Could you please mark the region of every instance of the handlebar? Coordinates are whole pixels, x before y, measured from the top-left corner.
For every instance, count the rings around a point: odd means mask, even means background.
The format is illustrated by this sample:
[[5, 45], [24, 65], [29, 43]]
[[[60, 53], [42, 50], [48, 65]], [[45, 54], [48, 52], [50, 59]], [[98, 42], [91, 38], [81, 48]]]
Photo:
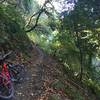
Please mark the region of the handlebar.
[[13, 52], [11, 51], [9, 52], [8, 53], [3, 55], [3, 57], [1, 54], [0, 58], [0, 61], [3, 61]]

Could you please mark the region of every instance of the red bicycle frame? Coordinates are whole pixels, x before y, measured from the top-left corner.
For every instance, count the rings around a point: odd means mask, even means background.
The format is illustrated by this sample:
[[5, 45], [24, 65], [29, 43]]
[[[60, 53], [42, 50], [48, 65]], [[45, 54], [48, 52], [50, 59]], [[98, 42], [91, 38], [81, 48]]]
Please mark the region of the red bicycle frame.
[[1, 73], [1, 75], [6, 77], [8, 82], [9, 80], [10, 82], [10, 76], [7, 66], [6, 62], [5, 64], [4, 62], [3, 67]]

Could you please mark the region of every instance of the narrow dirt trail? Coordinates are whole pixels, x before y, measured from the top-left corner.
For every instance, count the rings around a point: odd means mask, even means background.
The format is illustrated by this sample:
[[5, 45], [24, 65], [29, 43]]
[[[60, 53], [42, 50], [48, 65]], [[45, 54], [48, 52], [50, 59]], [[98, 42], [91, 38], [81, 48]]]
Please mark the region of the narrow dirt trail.
[[30, 60], [29, 58], [30, 63], [28, 63], [25, 70], [26, 70], [25, 73], [25, 78], [23, 82], [24, 83], [16, 84], [15, 87], [15, 95], [14, 100], [36, 100], [37, 96], [39, 96], [41, 94], [43, 85], [42, 78], [43, 80], [43, 69], [41, 65], [42, 64], [43, 56], [42, 52], [40, 51], [38, 47], [34, 46], [32, 52], [31, 50], [32, 54]]
[[[34, 45], [33, 46], [30, 50], [31, 55], [29, 59], [27, 61], [27, 66], [25, 66], [25, 77], [23, 82], [19, 84], [15, 84], [14, 86], [15, 90], [15, 94], [14, 98], [11, 99], [14, 100], [72, 100], [68, 98], [70, 97], [63, 93], [65, 92], [63, 92], [58, 90], [58, 91], [55, 90], [51, 87], [50, 86], [54, 81], [59, 80], [59, 75], [61, 75], [61, 71], [57, 69], [58, 63], [53, 59], [44, 53], [38, 46]], [[70, 85], [74, 86], [71, 82], [67, 82], [66, 86], [67, 85], [71, 86]], [[58, 98], [56, 99], [52, 99], [51, 96], [56, 97]], [[87, 100], [89, 99], [84, 99]], [[77, 87], [76, 85], [75, 87]], [[85, 97], [84, 95], [83, 97]]]
[[[14, 96], [13, 100], [49, 100], [47, 96], [49, 96], [50, 92], [51, 94], [52, 92], [49, 87], [50, 82], [55, 79], [56, 75], [57, 77], [56, 73], [54, 74], [53, 72], [55, 69], [54, 70], [52, 66], [54, 66], [57, 64], [54, 62], [46, 56], [43, 52], [38, 46], [34, 45], [33, 44], [33, 49], [31, 51], [31, 56], [25, 70], [26, 70], [25, 73], [25, 78], [23, 82], [24, 83], [17, 84], [13, 87], [15, 87], [15, 98]], [[58, 100], [69, 100], [66, 97], [62, 98], [62, 97]]]

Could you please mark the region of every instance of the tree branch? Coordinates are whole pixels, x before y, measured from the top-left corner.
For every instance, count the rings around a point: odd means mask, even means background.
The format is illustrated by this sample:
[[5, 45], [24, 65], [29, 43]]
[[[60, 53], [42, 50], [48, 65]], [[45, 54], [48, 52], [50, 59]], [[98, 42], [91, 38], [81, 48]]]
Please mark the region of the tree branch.
[[36, 28], [36, 27], [38, 23], [38, 21], [41, 15], [44, 11], [44, 9], [42, 9], [39, 13], [36, 19], [35, 25], [28, 30], [24, 31], [27, 32], [29, 32]]
[[45, 10], [46, 4], [50, 2], [50, 0], [46, 0], [44, 4], [43, 5], [40, 10], [31, 16], [29, 21], [27, 25], [28, 26], [31, 22], [32, 18], [37, 15], [38, 15], [35, 22], [35, 25], [29, 29], [24, 32], [29, 32], [35, 29], [38, 23], [38, 21], [42, 13], [45, 12], [46, 8]]
[[40, 11], [37, 12], [31, 16], [27, 25], [25, 26], [28, 26], [31, 22], [32, 18], [40, 13]]

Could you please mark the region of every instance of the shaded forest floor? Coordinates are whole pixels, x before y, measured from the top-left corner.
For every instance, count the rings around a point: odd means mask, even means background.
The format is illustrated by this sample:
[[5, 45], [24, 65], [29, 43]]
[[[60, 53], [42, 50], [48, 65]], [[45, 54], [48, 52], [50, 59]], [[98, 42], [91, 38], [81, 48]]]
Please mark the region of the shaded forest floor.
[[[84, 90], [79, 91], [83, 97], [83, 99], [77, 97], [74, 99], [74, 97], [70, 97], [77, 92], [80, 87], [75, 84], [71, 83], [73, 82], [66, 81], [65, 84], [59, 83], [59, 81], [61, 78], [60, 73], [61, 75], [61, 71], [57, 68], [58, 64], [56, 61], [44, 53], [38, 46], [34, 45], [33, 46], [30, 50], [31, 55], [25, 62], [28, 64], [25, 67], [25, 75], [24, 79], [22, 83], [16, 84], [14, 85], [15, 91], [15, 95], [13, 99], [12, 100], [89, 100], [91, 99], [86, 98], [89, 96], [84, 92]], [[75, 89], [75, 91], [71, 93], [72, 92], [69, 92], [69, 86], [71, 90]], [[96, 100], [94, 97], [91, 100]], [[64, 91], [65, 89], [68, 90], [68, 91]], [[76, 93], [75, 97], [76, 96], [78, 95]], [[63, 85], [68, 84], [65, 86]], [[77, 86], [77, 90], [76, 88]]]
[[[56, 94], [56, 99], [61, 100], [69, 100], [67, 96], [62, 93], [60, 92], [62, 91], [54, 91], [50, 86], [51, 83], [55, 80], [57, 80], [57, 75], [58, 77], [59, 71], [57, 74], [57, 68], [56, 70], [54, 66], [58, 65], [57, 64], [56, 62], [49, 57], [43, 53], [44, 52], [37, 47], [38, 46], [33, 46], [33, 49], [29, 50], [31, 51], [31, 55], [30, 59], [27, 60], [26, 63], [27, 61], [27, 66], [25, 66], [25, 77], [23, 82], [19, 84], [15, 84], [15, 97], [12, 99], [17, 100], [53, 100], [55, 97]], [[54, 98], [52, 97], [53, 95], [54, 97]]]

